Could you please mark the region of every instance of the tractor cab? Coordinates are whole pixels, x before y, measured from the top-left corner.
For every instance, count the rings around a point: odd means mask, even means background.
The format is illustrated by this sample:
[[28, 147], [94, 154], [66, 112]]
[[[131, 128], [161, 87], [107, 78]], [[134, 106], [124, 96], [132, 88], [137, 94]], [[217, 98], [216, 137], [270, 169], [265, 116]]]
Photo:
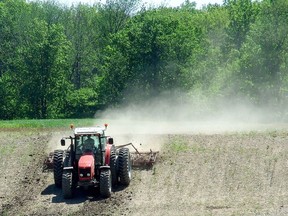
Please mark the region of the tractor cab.
[[104, 154], [105, 156], [106, 143], [107, 143], [104, 131], [105, 131], [106, 128], [96, 127], [93, 127], [89, 128], [75, 128], [74, 132], [75, 138], [75, 158], [77, 161], [82, 157], [80, 156], [88, 155], [92, 155], [95, 159], [95, 165], [99, 165], [103, 164]]
[[100, 146], [99, 138], [97, 135], [93, 134], [88, 134], [90, 135], [86, 135], [76, 136], [75, 139], [76, 150], [76, 154], [80, 154], [88, 152], [94, 153], [97, 152], [98, 148], [99, 150], [100, 148], [99, 144]]

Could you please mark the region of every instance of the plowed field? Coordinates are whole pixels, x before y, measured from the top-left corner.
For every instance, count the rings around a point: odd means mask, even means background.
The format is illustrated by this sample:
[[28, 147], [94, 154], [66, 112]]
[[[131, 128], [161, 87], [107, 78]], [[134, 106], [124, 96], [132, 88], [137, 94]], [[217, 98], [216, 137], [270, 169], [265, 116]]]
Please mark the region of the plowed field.
[[43, 162], [48, 152], [59, 146], [60, 137], [67, 131], [21, 130], [9, 130], [0, 132], [1, 139], [0, 146], [0, 215], [142, 215], [250, 215], [288, 215], [288, 133], [285, 129], [277, 130], [271, 129], [263, 131], [254, 130], [238, 132], [234, 131], [188, 133], [184, 133], [169, 131], [169, 133], [145, 133], [135, 137], [115, 135], [114, 139], [117, 146], [117, 139], [122, 141], [141, 143], [143, 148], [154, 148], [160, 151], [160, 156], [158, 161], [152, 169], [146, 170], [133, 170], [132, 182], [129, 187], [123, 188], [119, 187], [114, 190], [111, 198], [103, 199], [98, 195], [97, 191], [89, 191], [77, 190], [75, 198], [70, 200], [63, 200], [61, 190], [53, 186], [53, 172], [43, 171]]

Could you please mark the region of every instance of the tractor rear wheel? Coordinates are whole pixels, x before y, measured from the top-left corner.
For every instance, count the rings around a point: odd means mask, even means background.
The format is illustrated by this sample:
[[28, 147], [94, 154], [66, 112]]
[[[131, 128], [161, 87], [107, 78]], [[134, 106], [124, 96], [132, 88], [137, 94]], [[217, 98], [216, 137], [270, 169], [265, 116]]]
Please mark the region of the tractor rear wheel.
[[117, 169], [117, 160], [115, 146], [113, 146], [111, 147], [110, 160], [110, 167], [112, 178], [112, 186], [118, 185], [117, 184], [118, 180]]
[[73, 179], [72, 170], [66, 170], [63, 172], [62, 179], [62, 188], [63, 198], [65, 199], [69, 199], [73, 197]]
[[62, 184], [62, 180], [63, 166], [63, 159], [64, 151], [62, 150], [56, 150], [54, 151], [53, 160], [53, 166], [54, 178], [55, 186], [61, 188]]
[[110, 170], [106, 169], [108, 170], [104, 169], [106, 170], [101, 170], [100, 177], [100, 193], [102, 197], [107, 198], [111, 196], [112, 186], [112, 179]]
[[125, 186], [127, 186], [130, 184], [131, 178], [131, 162], [130, 153], [128, 148], [122, 148], [119, 150], [118, 161], [118, 175], [120, 179], [120, 183]]

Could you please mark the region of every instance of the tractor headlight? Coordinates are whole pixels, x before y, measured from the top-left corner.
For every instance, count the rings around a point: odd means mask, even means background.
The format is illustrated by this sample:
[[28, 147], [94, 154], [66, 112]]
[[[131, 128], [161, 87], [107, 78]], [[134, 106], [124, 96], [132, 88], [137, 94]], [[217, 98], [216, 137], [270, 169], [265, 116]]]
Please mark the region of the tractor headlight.
[[80, 177], [83, 177], [83, 174], [81, 172]]
[[90, 177], [90, 173], [87, 173], [87, 176]]

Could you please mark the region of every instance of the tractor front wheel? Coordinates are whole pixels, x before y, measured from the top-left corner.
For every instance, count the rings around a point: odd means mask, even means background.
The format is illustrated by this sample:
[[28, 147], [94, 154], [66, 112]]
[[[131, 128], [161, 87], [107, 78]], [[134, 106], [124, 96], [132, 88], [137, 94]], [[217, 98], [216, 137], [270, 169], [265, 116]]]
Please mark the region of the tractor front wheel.
[[120, 179], [120, 183], [125, 186], [127, 186], [130, 184], [131, 178], [131, 162], [130, 153], [128, 148], [122, 148], [119, 150], [118, 161], [118, 175]]
[[64, 151], [62, 150], [56, 150], [54, 151], [53, 160], [53, 166], [54, 178], [55, 186], [61, 188], [62, 182], [63, 165], [63, 159]]
[[67, 170], [63, 172], [62, 179], [62, 188], [63, 198], [65, 199], [69, 199], [73, 197], [73, 177], [72, 170]]
[[110, 170], [106, 169], [108, 170], [101, 170], [100, 177], [100, 193], [102, 197], [107, 198], [111, 196], [112, 186], [112, 178]]

